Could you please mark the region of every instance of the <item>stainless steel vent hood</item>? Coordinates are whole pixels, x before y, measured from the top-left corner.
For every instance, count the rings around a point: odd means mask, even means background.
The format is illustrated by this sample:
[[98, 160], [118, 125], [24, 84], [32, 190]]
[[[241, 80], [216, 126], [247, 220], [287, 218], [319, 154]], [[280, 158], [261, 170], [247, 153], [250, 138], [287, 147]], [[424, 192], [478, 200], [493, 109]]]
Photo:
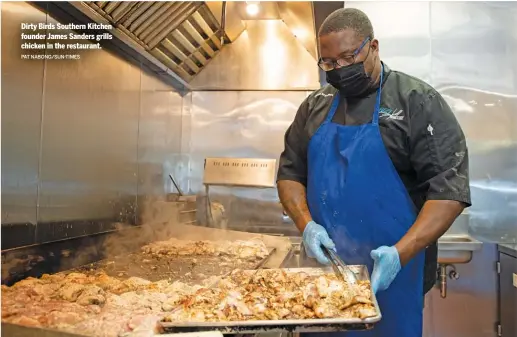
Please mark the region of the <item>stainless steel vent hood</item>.
[[[233, 42], [226, 47], [217, 58], [201, 73], [189, 83], [193, 90], [230, 90], [234, 91], [245, 90], [315, 90], [325, 83], [325, 73], [317, 68], [317, 60], [319, 56], [317, 45], [317, 31], [326, 17], [335, 10], [344, 7], [344, 2], [334, 1], [311, 2], [307, 1], [258, 2], [259, 9], [257, 13], [251, 14], [246, 12], [247, 2], [240, 1], [226, 3], [227, 14], [225, 22], [228, 23], [230, 18], [240, 17], [239, 23], [244, 25], [245, 31]], [[222, 2], [209, 2], [208, 6], [213, 12], [216, 18], [221, 17]], [[232, 28], [224, 26], [227, 35], [234, 36], [237, 25], [233, 23]]]
[[[47, 10], [57, 6], [57, 12], [66, 13], [72, 21], [84, 21], [84, 17], [96, 23], [110, 23], [114, 28], [111, 32], [123, 45], [116, 44], [134, 59], [144, 62], [161, 77], [168, 77], [177, 83], [182, 92], [195, 89], [189, 83], [216, 57], [226, 44], [238, 40], [247, 28], [248, 23], [254, 20], [273, 20], [283, 23], [292, 36], [288, 37], [284, 34], [286, 46], [292, 44], [292, 37], [316, 60], [318, 56], [316, 32], [324, 17], [337, 8], [343, 7], [345, 2], [259, 2], [263, 11], [253, 18], [246, 15], [246, 1], [228, 2], [217, 1], [203, 2], [181, 1], [110, 1], [84, 2], [69, 1], [56, 6], [47, 5]], [[248, 45], [249, 52], [253, 53], [260, 49], [261, 45]], [[74, 10], [82, 14], [74, 14]]]
[[100, 1], [96, 2], [81, 2], [76, 5], [89, 7], [109, 21], [115, 28], [120, 29], [166, 66], [188, 83], [209, 61], [215, 57], [222, 47], [221, 38], [224, 34], [219, 23], [215, 18], [204, 2], [177, 1], [171, 2], [145, 1], [128, 2], [110, 1]]

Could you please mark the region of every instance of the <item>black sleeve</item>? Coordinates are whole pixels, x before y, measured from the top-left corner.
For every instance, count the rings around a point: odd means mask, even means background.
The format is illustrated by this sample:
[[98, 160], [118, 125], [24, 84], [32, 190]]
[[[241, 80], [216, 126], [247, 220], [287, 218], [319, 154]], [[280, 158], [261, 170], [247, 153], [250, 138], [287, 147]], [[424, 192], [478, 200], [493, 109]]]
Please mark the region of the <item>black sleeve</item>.
[[410, 158], [413, 167], [416, 173], [420, 188], [427, 191], [426, 200], [455, 200], [465, 203], [467, 207], [471, 205], [469, 177], [468, 151], [464, 134], [452, 111], [441, 95], [434, 90], [420, 101], [418, 105], [413, 108], [415, 112], [411, 117], [409, 132]]
[[284, 143], [284, 150], [280, 156], [278, 173], [277, 176], [277, 181], [282, 180], [289, 180], [296, 181], [306, 186], [307, 180], [307, 153], [308, 139], [309, 137], [305, 127], [309, 113], [308, 100], [306, 99], [300, 106], [293, 122], [287, 130], [285, 134]]

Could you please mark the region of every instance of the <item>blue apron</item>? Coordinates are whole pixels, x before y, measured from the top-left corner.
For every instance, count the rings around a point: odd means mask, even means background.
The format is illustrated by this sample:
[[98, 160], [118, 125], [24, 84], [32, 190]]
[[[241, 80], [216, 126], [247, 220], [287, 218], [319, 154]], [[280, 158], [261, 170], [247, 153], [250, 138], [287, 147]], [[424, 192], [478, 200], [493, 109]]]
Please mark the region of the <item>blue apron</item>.
[[[347, 264], [361, 264], [366, 265], [371, 276], [374, 263], [369, 254], [372, 250], [384, 245], [391, 246], [397, 243], [413, 224], [416, 218], [416, 209], [389, 156], [383, 142], [378, 124], [382, 85], [378, 88], [372, 123], [355, 126], [338, 125], [332, 122], [339, 102], [339, 93], [335, 96], [327, 117], [310, 141], [308, 151], [308, 173], [307, 198], [310, 212], [315, 222], [324, 226], [335, 243], [339, 255]], [[383, 319], [371, 330], [334, 333], [318, 333], [316, 337], [321, 337], [325, 335], [353, 337], [421, 337], [423, 320], [423, 290], [424, 250], [404, 266], [388, 289], [376, 293]], [[384, 77], [381, 70], [381, 84]]]

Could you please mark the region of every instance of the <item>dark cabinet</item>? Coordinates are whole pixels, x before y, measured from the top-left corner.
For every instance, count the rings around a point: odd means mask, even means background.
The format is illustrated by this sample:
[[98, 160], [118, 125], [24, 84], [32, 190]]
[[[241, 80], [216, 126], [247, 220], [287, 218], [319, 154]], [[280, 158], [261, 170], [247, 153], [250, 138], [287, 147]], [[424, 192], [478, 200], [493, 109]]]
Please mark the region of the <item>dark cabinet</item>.
[[500, 309], [500, 336], [505, 337], [517, 337], [517, 257], [501, 252], [499, 253], [500, 260], [500, 278], [499, 283], [500, 287], [499, 291]]

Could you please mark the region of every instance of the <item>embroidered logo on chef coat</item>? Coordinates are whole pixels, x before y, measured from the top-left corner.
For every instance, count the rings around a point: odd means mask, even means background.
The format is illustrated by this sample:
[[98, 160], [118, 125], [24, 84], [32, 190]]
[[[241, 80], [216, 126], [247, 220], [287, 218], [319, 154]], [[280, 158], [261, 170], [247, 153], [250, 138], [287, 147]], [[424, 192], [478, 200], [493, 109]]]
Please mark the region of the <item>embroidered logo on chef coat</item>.
[[333, 97], [333, 94], [328, 93], [330, 94], [323, 93], [319, 93], [314, 96], [316, 97], [322, 96], [325, 97]]
[[431, 136], [434, 136], [433, 132], [434, 130], [433, 126], [430, 124], [428, 124], [427, 130]]
[[403, 110], [401, 109], [393, 109], [385, 107], [380, 107], [379, 114], [379, 118], [391, 119], [394, 120], [402, 120], [404, 119]]

